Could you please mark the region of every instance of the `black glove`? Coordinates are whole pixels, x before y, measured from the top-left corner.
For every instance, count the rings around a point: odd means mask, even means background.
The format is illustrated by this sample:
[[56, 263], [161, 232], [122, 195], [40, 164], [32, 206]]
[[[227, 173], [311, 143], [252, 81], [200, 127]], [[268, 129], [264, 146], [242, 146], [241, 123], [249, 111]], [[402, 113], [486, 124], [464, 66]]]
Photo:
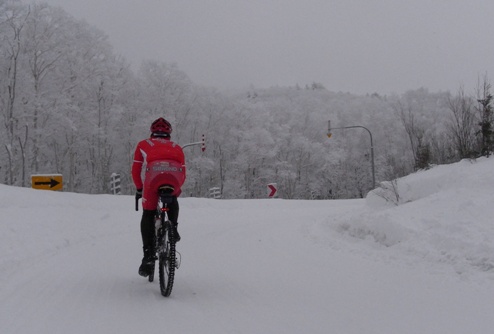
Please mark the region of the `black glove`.
[[141, 197], [142, 199], [142, 189], [137, 189], [136, 191], [135, 198], [137, 202]]

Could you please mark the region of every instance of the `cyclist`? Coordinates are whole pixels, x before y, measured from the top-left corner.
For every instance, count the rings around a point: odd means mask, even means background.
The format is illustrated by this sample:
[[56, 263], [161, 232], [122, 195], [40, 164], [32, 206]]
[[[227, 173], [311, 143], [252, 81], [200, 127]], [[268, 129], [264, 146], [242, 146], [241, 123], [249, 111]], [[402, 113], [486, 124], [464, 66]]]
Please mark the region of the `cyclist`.
[[138, 272], [140, 276], [148, 277], [155, 260], [155, 224], [154, 219], [158, 201], [158, 189], [164, 186], [173, 195], [173, 202], [169, 205], [168, 218], [173, 224], [176, 241], [180, 241], [180, 237], [177, 230], [179, 209], [177, 198], [181, 193], [181, 189], [186, 177], [185, 160], [182, 148], [171, 140], [172, 126], [165, 118], [159, 118], [152, 123], [150, 128], [151, 136], [139, 142], [136, 147], [132, 167], [132, 177], [136, 190], [136, 200], [142, 198], [143, 213], [140, 224], [144, 256]]

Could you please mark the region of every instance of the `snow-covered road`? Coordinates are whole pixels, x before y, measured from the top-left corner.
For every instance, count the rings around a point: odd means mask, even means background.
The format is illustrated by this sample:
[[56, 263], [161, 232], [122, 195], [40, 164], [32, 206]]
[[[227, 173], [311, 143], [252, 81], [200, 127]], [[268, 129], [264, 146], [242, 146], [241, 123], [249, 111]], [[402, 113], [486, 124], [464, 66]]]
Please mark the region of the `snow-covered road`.
[[[310, 201], [272, 199], [260, 200], [221, 200], [181, 198], [180, 231], [183, 239], [177, 246], [182, 255], [182, 264], [177, 274], [171, 298], [162, 298], [157, 281], [150, 283], [136, 273], [142, 256], [139, 229], [140, 212], [134, 212], [132, 196], [89, 195], [31, 190], [0, 185], [0, 333], [202, 333], [377, 333], [491, 333], [494, 326], [494, 274], [492, 265], [494, 232], [488, 225], [494, 213], [489, 204], [494, 198], [493, 192], [482, 192], [483, 187], [471, 180], [471, 189], [463, 184], [453, 208], [449, 191], [457, 185], [434, 190], [432, 195], [418, 195], [411, 202], [396, 206], [377, 208], [364, 200]], [[492, 171], [494, 160], [487, 159], [475, 164], [462, 163], [438, 168], [428, 172], [450, 175], [453, 169], [464, 179], [477, 173]], [[406, 178], [408, 195], [426, 174], [420, 174]], [[483, 183], [488, 190], [494, 187], [490, 175]], [[468, 222], [469, 209], [480, 215]], [[475, 198], [478, 193], [490, 196], [490, 200]], [[431, 177], [445, 184], [444, 177]], [[435, 215], [434, 208], [444, 213]]]

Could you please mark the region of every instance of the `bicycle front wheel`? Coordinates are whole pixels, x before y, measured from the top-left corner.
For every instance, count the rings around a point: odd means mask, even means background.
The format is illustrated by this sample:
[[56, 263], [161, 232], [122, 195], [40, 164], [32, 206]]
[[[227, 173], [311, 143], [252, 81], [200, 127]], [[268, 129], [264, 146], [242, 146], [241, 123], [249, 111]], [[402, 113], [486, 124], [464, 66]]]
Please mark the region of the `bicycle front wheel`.
[[165, 223], [162, 239], [163, 243], [158, 255], [159, 265], [159, 275], [161, 294], [166, 297], [170, 296], [173, 287], [175, 270], [176, 253], [175, 246], [175, 241], [172, 227], [170, 220]]

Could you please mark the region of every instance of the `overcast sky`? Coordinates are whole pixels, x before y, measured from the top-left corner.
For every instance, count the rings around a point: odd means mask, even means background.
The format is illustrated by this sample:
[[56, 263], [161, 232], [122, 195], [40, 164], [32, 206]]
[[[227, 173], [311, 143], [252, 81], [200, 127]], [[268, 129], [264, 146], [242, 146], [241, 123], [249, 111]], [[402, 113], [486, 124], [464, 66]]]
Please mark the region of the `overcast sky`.
[[143, 59], [152, 59], [177, 64], [195, 83], [224, 89], [229, 87], [242, 88], [252, 85], [259, 88], [300, 85], [320, 82], [329, 90], [359, 94], [374, 93], [386, 94], [424, 87], [432, 91], [450, 90], [455, 93], [462, 84], [468, 93], [474, 93], [478, 79], [487, 73], [492, 82], [494, 75], [494, 1], [490, 0], [86, 0], [45, 0], [48, 4], [59, 5], [72, 15], [104, 31], [109, 37], [116, 51], [137, 66]]

